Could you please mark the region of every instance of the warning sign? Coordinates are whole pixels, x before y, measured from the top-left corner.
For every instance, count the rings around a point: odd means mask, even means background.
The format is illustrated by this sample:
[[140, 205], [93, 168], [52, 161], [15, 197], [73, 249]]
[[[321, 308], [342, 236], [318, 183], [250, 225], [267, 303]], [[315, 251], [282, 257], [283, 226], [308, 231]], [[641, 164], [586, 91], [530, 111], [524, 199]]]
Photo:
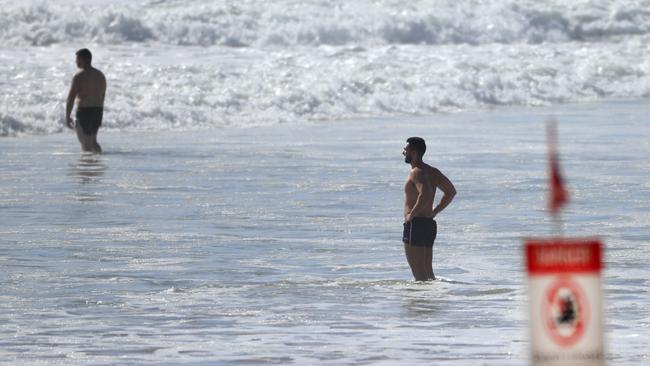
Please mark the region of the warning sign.
[[565, 365], [604, 365], [604, 359], [600, 273], [602, 260], [601, 243], [595, 239], [542, 239], [527, 241], [525, 246], [529, 281], [529, 298], [531, 338], [532, 364], [536, 366]]

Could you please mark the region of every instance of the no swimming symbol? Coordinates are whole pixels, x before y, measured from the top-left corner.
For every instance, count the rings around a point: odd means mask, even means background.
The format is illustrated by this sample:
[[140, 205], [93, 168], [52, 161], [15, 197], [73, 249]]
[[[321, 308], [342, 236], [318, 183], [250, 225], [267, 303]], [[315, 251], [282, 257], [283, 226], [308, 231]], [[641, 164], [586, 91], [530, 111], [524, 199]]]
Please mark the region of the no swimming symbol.
[[534, 366], [547, 366], [582, 365], [587, 366], [602, 365], [604, 352], [603, 348], [601, 291], [600, 274], [602, 263], [602, 249], [600, 241], [594, 238], [555, 238], [528, 240], [525, 245], [529, 284], [529, 303], [530, 313], [532, 362]]
[[589, 321], [589, 306], [580, 284], [568, 277], [560, 277], [549, 285], [546, 293], [544, 306], [542, 306], [542, 317], [550, 338], [558, 345], [562, 347], [569, 347], [577, 343], [585, 333], [585, 328]]

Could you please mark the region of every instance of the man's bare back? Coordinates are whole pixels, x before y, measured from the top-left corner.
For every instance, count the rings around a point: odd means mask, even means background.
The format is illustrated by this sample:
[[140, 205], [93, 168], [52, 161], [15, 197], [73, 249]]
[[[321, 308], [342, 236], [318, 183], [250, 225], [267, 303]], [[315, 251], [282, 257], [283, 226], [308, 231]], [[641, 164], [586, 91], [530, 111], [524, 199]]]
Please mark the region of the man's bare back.
[[106, 88], [106, 80], [104, 74], [99, 70], [91, 66], [91, 67], [82, 70], [74, 76], [72, 84], [76, 91], [77, 107], [103, 107]]

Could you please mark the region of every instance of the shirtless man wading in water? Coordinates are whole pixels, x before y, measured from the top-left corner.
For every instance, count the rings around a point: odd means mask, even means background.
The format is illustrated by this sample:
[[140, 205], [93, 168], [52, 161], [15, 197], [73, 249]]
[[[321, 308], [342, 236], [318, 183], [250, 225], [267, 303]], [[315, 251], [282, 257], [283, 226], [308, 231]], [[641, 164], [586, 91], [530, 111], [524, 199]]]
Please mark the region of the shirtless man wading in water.
[[[82, 70], [73, 77], [67, 100], [66, 109], [66, 120], [67, 126], [71, 129], [76, 128], [77, 135], [83, 151], [87, 152], [102, 153], [101, 148], [96, 139], [98, 130], [102, 123], [104, 99], [106, 88], [106, 80], [102, 72], [91, 65], [92, 55], [88, 49], [82, 49], [76, 52], [76, 64]], [[71, 115], [75, 99], [77, 100], [76, 121], [76, 127], [73, 127], [73, 121]]]
[[[426, 150], [425, 141], [419, 137], [409, 137], [403, 151], [405, 162], [411, 166], [411, 170], [407, 178], [404, 188], [405, 193], [403, 241], [407, 260], [411, 268], [415, 280], [419, 281], [434, 280], [435, 278], [432, 268], [432, 248], [437, 232], [437, 225], [434, 218], [450, 204], [456, 193], [455, 188], [449, 179], [437, 169], [423, 162], [422, 158]], [[433, 207], [436, 189], [440, 189], [444, 194], [438, 206]]]

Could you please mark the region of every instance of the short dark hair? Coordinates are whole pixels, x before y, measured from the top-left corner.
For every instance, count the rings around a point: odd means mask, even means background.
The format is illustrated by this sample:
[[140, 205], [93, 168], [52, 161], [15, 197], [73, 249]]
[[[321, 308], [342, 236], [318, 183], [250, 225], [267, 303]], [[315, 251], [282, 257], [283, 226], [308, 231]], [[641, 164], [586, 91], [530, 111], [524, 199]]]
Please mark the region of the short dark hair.
[[92, 55], [89, 49], [84, 48], [79, 50], [76, 53], [77, 56], [85, 60], [86, 61], [90, 64], [92, 60]]
[[425, 154], [426, 150], [426, 144], [424, 139], [420, 137], [409, 137], [406, 141], [411, 149], [417, 152], [420, 158]]

